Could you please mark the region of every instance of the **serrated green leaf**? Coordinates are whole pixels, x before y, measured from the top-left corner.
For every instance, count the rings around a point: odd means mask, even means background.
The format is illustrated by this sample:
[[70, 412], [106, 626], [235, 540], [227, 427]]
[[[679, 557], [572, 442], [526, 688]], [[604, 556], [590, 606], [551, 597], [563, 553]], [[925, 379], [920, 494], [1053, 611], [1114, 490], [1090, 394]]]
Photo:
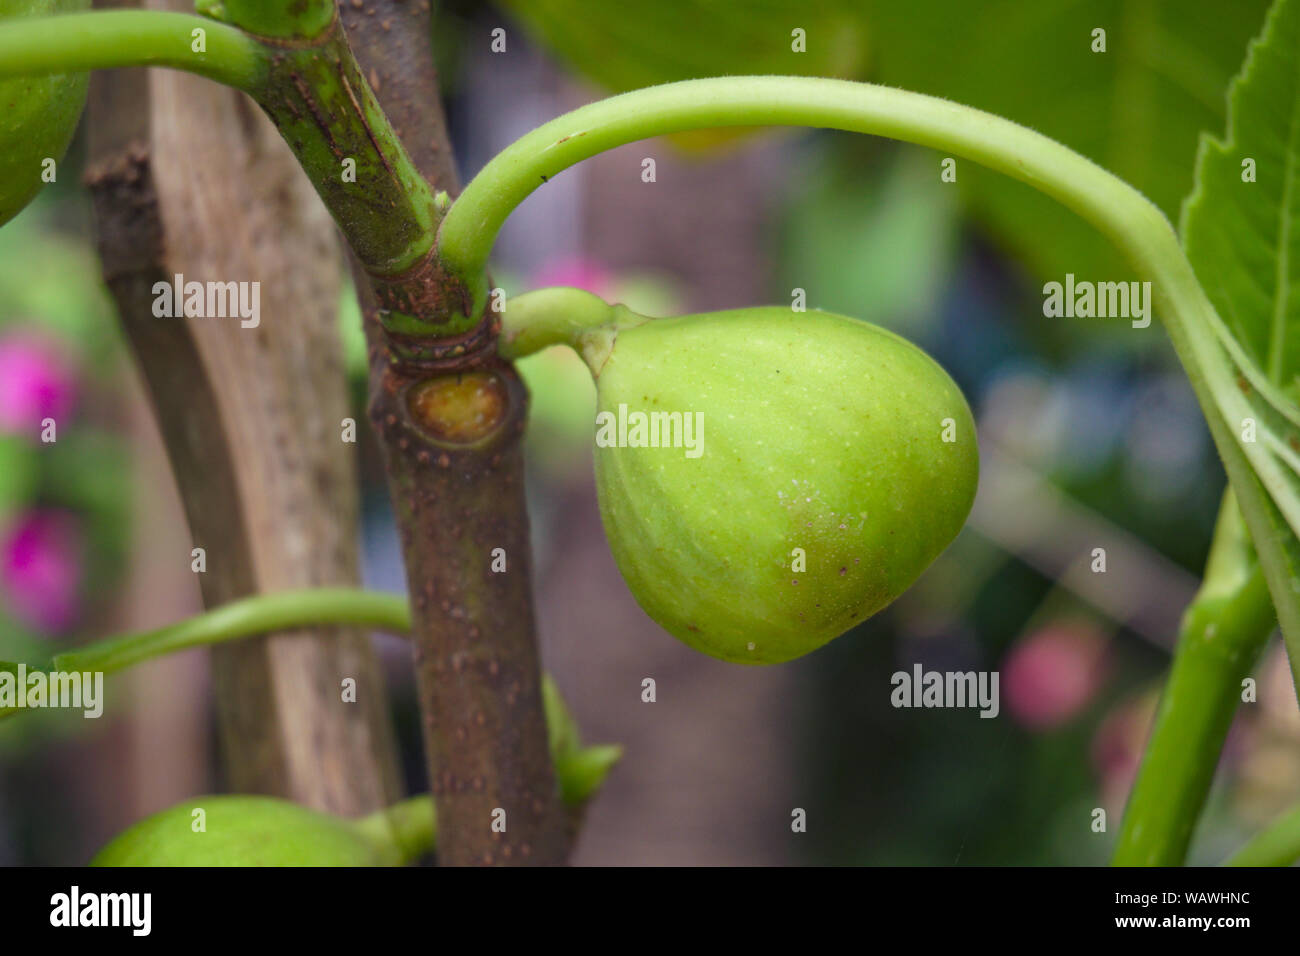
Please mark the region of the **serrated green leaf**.
[[1300, 4], [1278, 2], [1259, 41], [1252, 42], [1244, 70], [1230, 90], [1226, 136], [1222, 140], [1203, 135], [1196, 165], [1196, 186], [1183, 208], [1181, 231], [1185, 250], [1206, 293], [1250, 359], [1276, 385], [1290, 385], [1300, 373], [1300, 47]]
[[[877, 0], [868, 4], [874, 78], [883, 83], [950, 98], [1020, 122], [1070, 146], [1138, 188], [1172, 219], [1191, 187], [1190, 157], [1202, 130], [1223, 128], [1225, 89], [1241, 63], [1242, 52], [1263, 21], [1268, 0], [1091, 0], [1087, 3], [1027, 3], [1022, 0], [913, 0], [907, 4]], [[1099, 234], [1039, 191], [969, 163], [958, 163], [957, 188], [1001, 244], [1043, 278], [1060, 280], [1067, 271], [1090, 280], [1130, 279], [1131, 269]], [[1092, 52], [1094, 29], [1105, 29], [1106, 52]]]
[[1241, 455], [1225, 454], [1225, 462], [1263, 564], [1296, 675], [1300, 678], [1300, 433], [1300, 412], [1293, 389], [1300, 367], [1300, 177], [1300, 0], [1277, 0], [1268, 16], [1261, 36], [1250, 45], [1243, 70], [1230, 86], [1225, 137], [1202, 139], [1195, 168], [1195, 187], [1183, 207], [1181, 231], [1185, 252], [1214, 310], [1205, 317], [1217, 349], [1205, 349], [1206, 376], [1220, 419], [1210, 427], [1229, 431]]

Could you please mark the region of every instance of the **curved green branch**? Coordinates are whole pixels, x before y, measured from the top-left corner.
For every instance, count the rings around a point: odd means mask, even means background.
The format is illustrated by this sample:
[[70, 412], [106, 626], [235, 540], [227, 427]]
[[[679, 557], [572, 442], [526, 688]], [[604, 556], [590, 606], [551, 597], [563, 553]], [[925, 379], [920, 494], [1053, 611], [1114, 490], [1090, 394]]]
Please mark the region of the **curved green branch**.
[[1006, 119], [942, 99], [896, 89], [849, 81], [800, 77], [754, 76], [699, 79], [647, 88], [602, 100], [564, 115], [523, 136], [488, 163], [453, 204], [440, 228], [439, 247], [446, 266], [481, 293], [488, 254], [505, 219], [531, 192], [568, 167], [609, 149], [658, 135], [705, 128], [745, 126], [794, 126], [828, 128], [878, 135], [928, 146], [978, 162], [1033, 185], [1082, 215], [1135, 258], [1149, 259], [1152, 245], [1178, 246], [1167, 220], [1141, 193], [1069, 148]]
[[[0, 24], [0, 77], [76, 72], [115, 67], [158, 66], [187, 71], [248, 92], [260, 88], [267, 74], [268, 50], [238, 28], [195, 15], [151, 10], [109, 10], [13, 20]], [[203, 52], [195, 52], [195, 30], [203, 30]]]
[[362, 626], [404, 635], [410, 628], [410, 610], [405, 596], [341, 588], [288, 591], [254, 596], [232, 602], [174, 624], [151, 631], [111, 638], [54, 657], [53, 668], [60, 671], [97, 671], [109, 674], [152, 658], [189, 648], [232, 641], [260, 634], [306, 626]]

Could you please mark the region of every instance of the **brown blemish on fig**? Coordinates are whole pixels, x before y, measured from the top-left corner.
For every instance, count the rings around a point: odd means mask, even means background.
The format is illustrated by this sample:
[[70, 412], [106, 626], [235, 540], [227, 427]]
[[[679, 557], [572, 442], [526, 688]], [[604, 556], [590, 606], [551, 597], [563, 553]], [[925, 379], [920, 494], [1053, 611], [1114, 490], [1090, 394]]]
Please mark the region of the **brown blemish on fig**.
[[[488, 436], [502, 424], [508, 415], [509, 401], [506, 385], [494, 371], [474, 371], [428, 379], [413, 386], [407, 393], [407, 405], [414, 422], [436, 439], [457, 444], [470, 444]], [[438, 463], [444, 467], [444, 456], [440, 456]]]

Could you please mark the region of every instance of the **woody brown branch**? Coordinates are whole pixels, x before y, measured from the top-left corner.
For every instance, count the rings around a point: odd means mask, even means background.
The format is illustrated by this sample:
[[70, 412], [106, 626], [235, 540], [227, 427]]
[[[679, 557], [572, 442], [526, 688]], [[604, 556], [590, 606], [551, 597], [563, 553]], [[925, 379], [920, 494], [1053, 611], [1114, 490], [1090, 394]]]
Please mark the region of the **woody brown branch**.
[[[440, 273], [432, 257], [402, 276], [358, 281], [370, 349], [371, 417], [384, 451], [391, 495], [401, 534], [413, 615], [413, 642], [427, 759], [439, 826], [440, 864], [555, 864], [566, 860], [571, 834], [560, 800], [547, 747], [530, 578], [531, 555], [524, 492], [521, 442], [527, 406], [527, 394], [513, 369], [495, 357], [496, 316], [490, 313], [471, 331], [450, 339], [385, 334], [376, 317], [381, 306], [417, 316], [439, 314], [460, 290]], [[340, 7], [349, 42], [371, 87], [421, 173], [437, 188], [455, 196], [458, 186], [430, 49], [429, 3], [392, 0], [349, 0]], [[449, 380], [469, 386], [468, 414], [482, 416], [480, 433], [470, 441], [448, 442], [413, 395], [429, 383]], [[505, 555], [506, 572], [491, 571], [493, 550]], [[496, 810], [504, 811], [504, 833], [492, 828]]]

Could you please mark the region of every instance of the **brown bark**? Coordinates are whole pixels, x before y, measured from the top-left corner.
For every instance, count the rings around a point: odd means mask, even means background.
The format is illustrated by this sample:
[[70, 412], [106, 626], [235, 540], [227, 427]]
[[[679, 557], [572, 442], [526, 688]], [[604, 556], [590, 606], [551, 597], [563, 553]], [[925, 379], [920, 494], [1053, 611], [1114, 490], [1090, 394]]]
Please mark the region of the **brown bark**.
[[[376, 319], [375, 289], [358, 282], [371, 350], [371, 417], [384, 449], [391, 493], [402, 537], [413, 615], [413, 641], [429, 772], [439, 823], [438, 859], [442, 865], [563, 863], [571, 836], [548, 754], [531, 589], [531, 560], [521, 444], [528, 397], [514, 370], [495, 358], [496, 316], [489, 314], [478, 329], [457, 341], [386, 338]], [[353, 52], [419, 170], [435, 187], [454, 195], [459, 191], [429, 45], [429, 4], [424, 0], [349, 0], [340, 7]], [[410, 398], [429, 383], [470, 382], [468, 410], [451, 423]], [[394, 300], [390, 282], [380, 282], [386, 305], [410, 309], [414, 303]], [[492, 571], [493, 551], [500, 547], [506, 571]], [[505, 832], [493, 830], [496, 810], [504, 811]], [[468, 425], [470, 434], [448, 441], [447, 432]]]
[[[94, 194], [104, 272], [158, 413], [196, 547], [205, 548], [207, 569], [199, 581], [208, 607], [252, 592], [357, 583], [357, 487], [350, 447], [341, 440], [341, 421], [348, 414], [336, 322], [338, 253], [328, 217], [275, 130], [244, 96], [192, 76], [162, 71], [96, 75], [89, 110], [92, 164], [87, 176]], [[276, 635], [213, 649], [218, 714], [229, 785], [236, 791], [273, 793], [340, 814], [360, 814], [389, 803], [400, 794], [394, 747], [377, 660], [362, 633], [323, 629]], [[157, 318], [152, 314], [153, 284], [177, 273], [189, 280], [260, 282], [262, 321], [257, 328], [243, 328], [238, 318]], [[356, 679], [357, 704], [342, 701], [343, 679]]]
[[[529, 576], [531, 560], [520, 444], [527, 404], [522, 384], [511, 368], [501, 365], [491, 371], [434, 377], [386, 363], [372, 401], [371, 417], [384, 449], [412, 595], [414, 649], [431, 788], [439, 821], [439, 862], [448, 865], [563, 862], [567, 851], [566, 824], [556, 789], [547, 744]], [[452, 442], [440, 437], [450, 431], [410, 397], [430, 382], [461, 382], [472, 388], [480, 375], [489, 394], [481, 406], [484, 430]], [[457, 416], [448, 424], [457, 429], [480, 415]], [[493, 830], [493, 822], [505, 824], [504, 833]]]

